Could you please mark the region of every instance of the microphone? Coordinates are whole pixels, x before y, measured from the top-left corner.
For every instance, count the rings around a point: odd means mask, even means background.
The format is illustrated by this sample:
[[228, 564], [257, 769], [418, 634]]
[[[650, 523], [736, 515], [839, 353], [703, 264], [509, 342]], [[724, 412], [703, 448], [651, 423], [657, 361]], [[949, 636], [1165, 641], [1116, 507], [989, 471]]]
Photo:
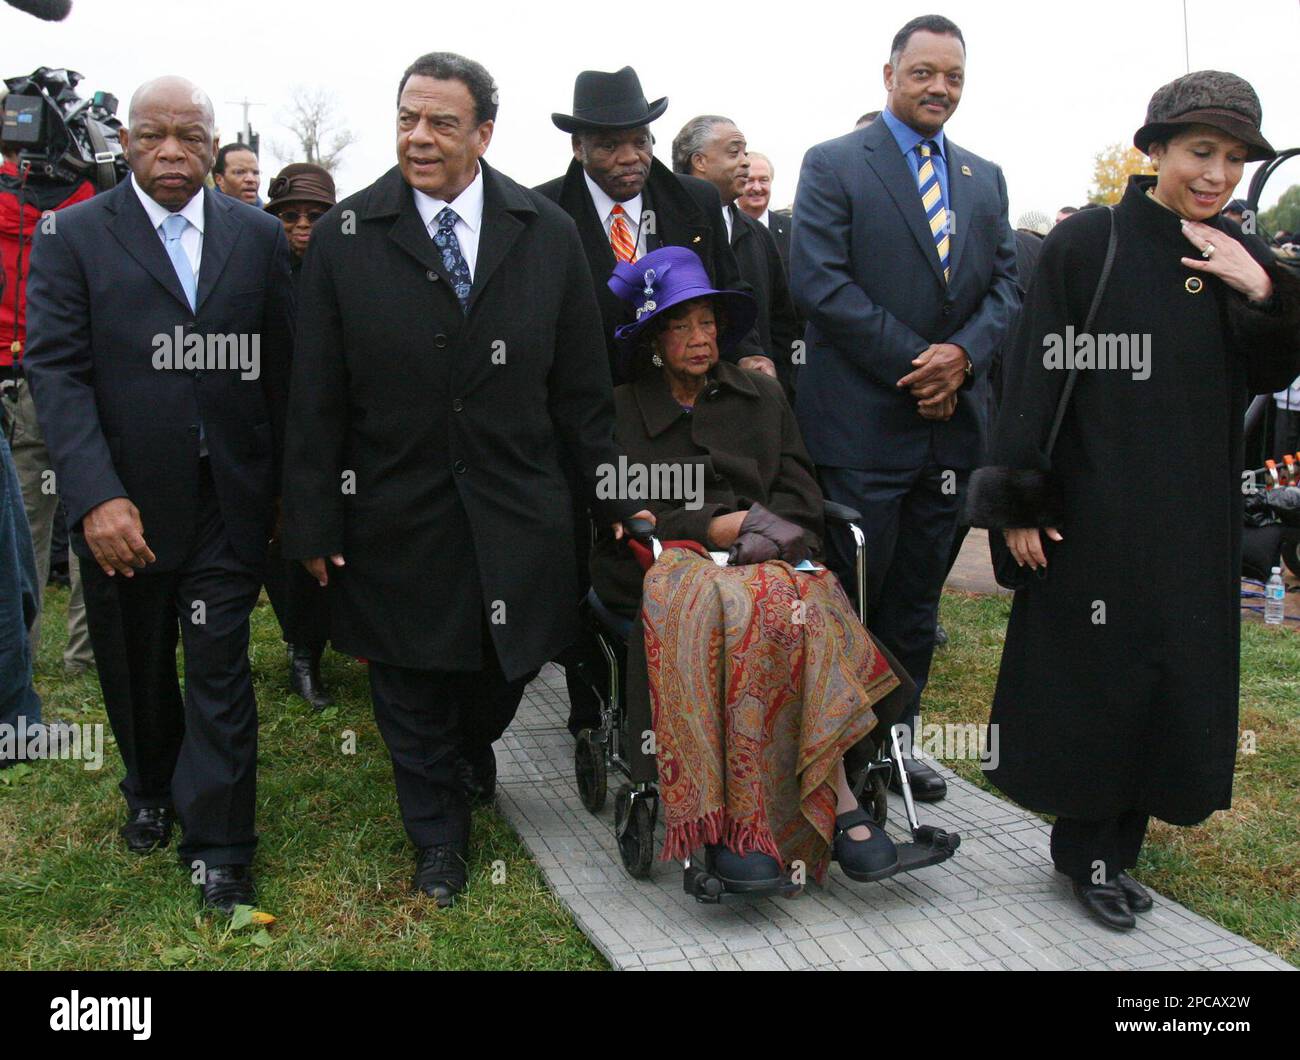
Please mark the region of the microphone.
[[72, 0], [6, 0], [9, 5], [43, 20], [54, 22], [65, 20], [72, 8]]

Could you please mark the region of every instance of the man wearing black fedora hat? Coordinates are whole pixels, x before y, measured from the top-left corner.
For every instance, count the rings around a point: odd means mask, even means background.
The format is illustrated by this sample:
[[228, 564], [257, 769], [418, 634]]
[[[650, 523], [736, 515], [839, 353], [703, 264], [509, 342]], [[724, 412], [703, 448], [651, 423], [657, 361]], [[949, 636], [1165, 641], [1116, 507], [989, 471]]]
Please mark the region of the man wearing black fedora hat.
[[[613, 330], [631, 320], [628, 308], [610, 293], [605, 283], [619, 259], [634, 261], [660, 246], [687, 246], [703, 260], [713, 283], [723, 289], [746, 290], [724, 227], [718, 193], [708, 182], [676, 174], [652, 156], [654, 140], [648, 126], [667, 110], [667, 97], [647, 102], [635, 70], [629, 66], [613, 73], [584, 70], [575, 81], [573, 114], [553, 113], [552, 120], [558, 128], [571, 134], [573, 160], [565, 174], [534, 189], [559, 204], [574, 220], [580, 232], [600, 303], [614, 384], [627, 381]], [[731, 357], [743, 366], [772, 372], [755, 332], [744, 340]]]
[[[631, 311], [605, 284], [618, 261], [634, 261], [663, 246], [687, 246], [703, 261], [712, 283], [719, 289], [749, 291], [743, 280], [725, 228], [720, 197], [710, 182], [677, 174], [653, 157], [653, 137], [648, 126], [667, 110], [667, 97], [648, 103], [634, 68], [627, 66], [616, 72], [584, 71], [576, 78], [572, 114], [553, 113], [554, 125], [571, 135], [573, 158], [565, 174], [534, 189], [559, 204], [576, 222], [593, 279], [603, 324], [611, 375], [616, 386], [629, 380], [622, 352], [615, 339], [615, 329], [632, 321]], [[576, 645], [560, 660], [565, 668], [571, 703], [570, 729], [575, 732], [598, 717], [598, 700], [577, 673], [578, 666], [601, 667], [600, 656], [594, 645]], [[775, 374], [771, 360], [765, 356], [755, 329], [727, 356], [741, 365]], [[586, 535], [576, 535], [578, 568], [585, 596], [589, 546]], [[575, 497], [579, 497], [574, 472], [569, 472]], [[579, 510], [575, 516], [581, 526], [587, 515]]]

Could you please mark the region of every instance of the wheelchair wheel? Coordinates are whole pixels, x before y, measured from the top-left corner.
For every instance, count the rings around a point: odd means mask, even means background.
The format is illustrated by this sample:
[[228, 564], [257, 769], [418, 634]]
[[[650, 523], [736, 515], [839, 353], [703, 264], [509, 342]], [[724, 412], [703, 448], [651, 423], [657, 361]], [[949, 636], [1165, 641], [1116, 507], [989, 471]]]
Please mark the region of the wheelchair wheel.
[[885, 770], [873, 770], [869, 775], [867, 785], [863, 792], [863, 807], [881, 828], [887, 823], [888, 813], [888, 786]]
[[649, 876], [654, 853], [654, 816], [649, 798], [631, 799], [631, 785], [623, 785], [617, 792], [615, 802], [615, 831], [623, 866], [633, 878], [643, 879]]
[[583, 805], [593, 814], [599, 813], [604, 807], [607, 795], [607, 769], [603, 743], [596, 738], [596, 730], [588, 728], [580, 731], [575, 745], [574, 758], [576, 786]]

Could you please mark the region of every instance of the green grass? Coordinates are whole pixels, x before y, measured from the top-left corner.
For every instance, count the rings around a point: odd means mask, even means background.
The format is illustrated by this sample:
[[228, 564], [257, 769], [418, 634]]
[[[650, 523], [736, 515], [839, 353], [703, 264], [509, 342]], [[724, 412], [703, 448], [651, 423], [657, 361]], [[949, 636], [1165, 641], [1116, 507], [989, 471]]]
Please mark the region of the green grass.
[[[1196, 828], [1179, 828], [1153, 820], [1135, 876], [1165, 895], [1300, 967], [1300, 640], [1294, 630], [1269, 628], [1252, 622], [1242, 626], [1241, 731], [1255, 733], [1255, 754], [1238, 754], [1232, 809], [1218, 813]], [[987, 722], [1011, 600], [946, 591], [940, 616], [952, 642], [937, 654], [926, 693], [925, 724]], [[975, 761], [948, 762], [962, 777], [992, 791]]]
[[[260, 712], [257, 873], [260, 909], [278, 917], [273, 925], [238, 927], [198, 915], [197, 891], [170, 848], [144, 857], [127, 854], [117, 834], [125, 809], [116, 787], [122, 771], [114, 744], [108, 742], [103, 769], [86, 772], [78, 762], [50, 761], [0, 772], [0, 968], [405, 969], [601, 969], [607, 964], [549, 891], [518, 837], [493, 809], [475, 811], [468, 891], [447, 911], [409, 891], [414, 856], [400, 824], [389, 761], [371, 714], [364, 667], [328, 652], [324, 674], [339, 703], [318, 716], [287, 691], [283, 648], [273, 614], [264, 600], [254, 613], [252, 658]], [[47, 721], [106, 722], [95, 677], [66, 678], [61, 665], [67, 592], [49, 591], [37, 677]], [[356, 733], [356, 754], [342, 753], [346, 730]]]
[[[286, 691], [279, 630], [265, 602], [254, 612], [253, 666], [261, 712], [257, 860], [259, 908], [278, 917], [273, 925], [232, 927], [198, 915], [196, 892], [170, 850], [142, 858], [127, 854], [116, 834], [124, 809], [119, 793], [120, 762], [110, 741], [103, 770], [85, 772], [77, 762], [45, 762], [0, 773], [0, 968], [419, 969], [600, 969], [607, 965], [550, 893], [517, 837], [495, 810], [476, 811], [468, 891], [451, 910], [438, 910], [408, 890], [413, 856], [400, 826], [389, 763], [370, 711], [364, 669], [351, 660], [328, 653], [325, 675], [340, 704], [319, 717]], [[1233, 808], [1190, 830], [1153, 823], [1137, 875], [1162, 893], [1300, 966], [1300, 643], [1294, 634], [1251, 623], [1243, 627], [1242, 728], [1256, 733], [1257, 754], [1239, 756]], [[953, 642], [935, 658], [925, 722], [986, 722], [1009, 606], [1005, 599], [945, 593], [942, 618]], [[66, 678], [61, 667], [66, 592], [50, 591], [37, 677], [49, 721], [105, 722], [95, 677]], [[989, 787], [975, 762], [950, 763], [968, 780]], [[356, 754], [341, 753], [346, 730], [356, 733]], [[493, 863], [504, 863], [504, 881], [493, 883]]]

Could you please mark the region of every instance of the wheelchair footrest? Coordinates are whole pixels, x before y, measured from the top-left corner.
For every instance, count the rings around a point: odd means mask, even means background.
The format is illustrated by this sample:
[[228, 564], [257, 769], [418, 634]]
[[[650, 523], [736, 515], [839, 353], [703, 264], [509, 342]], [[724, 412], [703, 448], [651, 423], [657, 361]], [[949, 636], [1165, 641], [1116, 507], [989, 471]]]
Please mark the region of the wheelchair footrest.
[[897, 845], [899, 862], [897, 872], [909, 872], [943, 862], [951, 857], [961, 845], [959, 833], [943, 831], [932, 826], [921, 826], [916, 829], [913, 842]]

